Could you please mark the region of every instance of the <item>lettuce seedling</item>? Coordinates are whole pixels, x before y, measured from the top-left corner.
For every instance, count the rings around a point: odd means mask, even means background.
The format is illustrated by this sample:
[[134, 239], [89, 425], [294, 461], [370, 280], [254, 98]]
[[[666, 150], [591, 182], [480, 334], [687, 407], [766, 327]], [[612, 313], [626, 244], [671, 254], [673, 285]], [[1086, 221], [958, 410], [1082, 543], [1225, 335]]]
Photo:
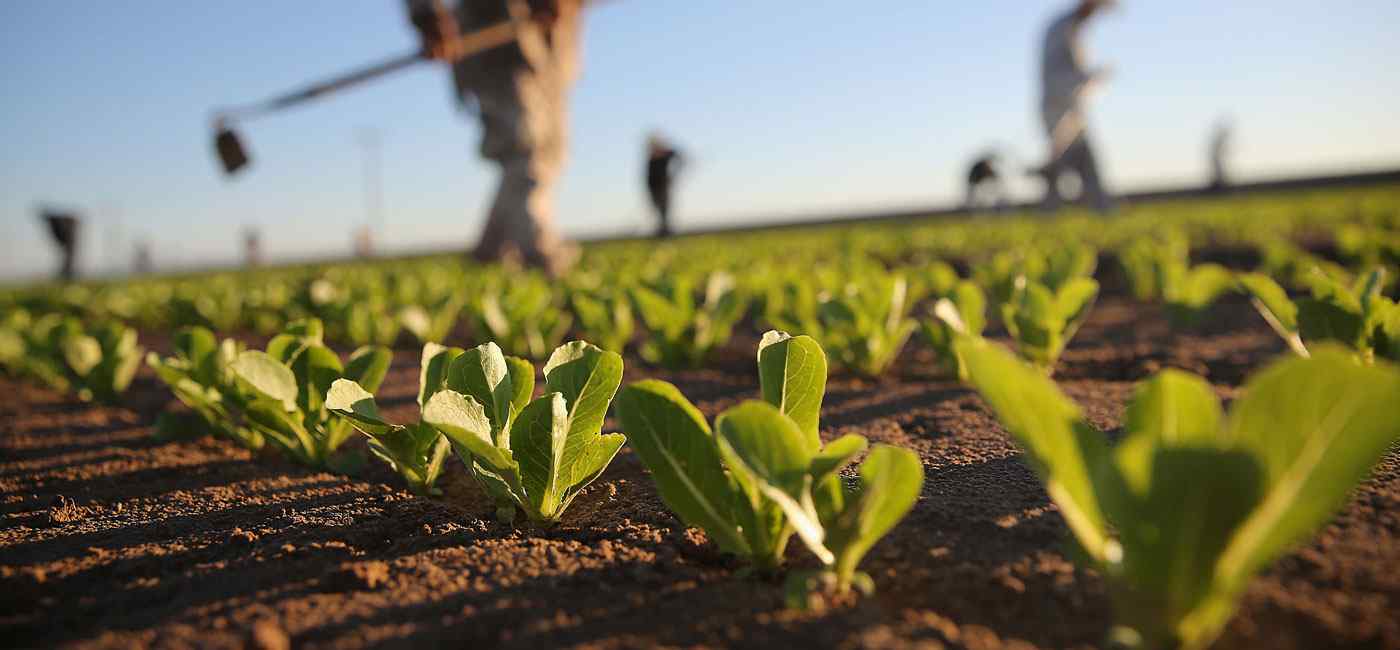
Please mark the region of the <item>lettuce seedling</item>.
[[294, 459], [304, 464], [350, 471], [355, 468], [355, 459], [332, 456], [351, 434], [350, 422], [332, 414], [325, 404], [325, 395], [335, 381], [343, 378], [354, 382], [368, 390], [377, 390], [387, 372], [392, 356], [385, 347], [366, 347], [356, 350], [343, 365], [337, 354], [322, 344], [323, 329], [320, 320], [312, 318], [292, 323], [281, 333], [269, 341], [266, 351], [246, 350], [239, 353], [228, 366], [240, 390], [242, 414], [249, 426]]
[[1165, 304], [1167, 315], [1174, 329], [1183, 329], [1195, 325], [1210, 306], [1224, 293], [1236, 287], [1235, 275], [1223, 266], [1211, 263], [1206, 263], [1191, 267], [1182, 262], [1167, 264], [1161, 268], [1162, 276], [1161, 296]]
[[1128, 244], [1118, 251], [1118, 260], [1125, 273], [1132, 293], [1138, 300], [1146, 302], [1158, 299], [1164, 295], [1168, 281], [1169, 268], [1189, 267], [1189, 241], [1179, 230], [1171, 229], [1152, 236], [1140, 238]]
[[[333, 381], [325, 396], [325, 409], [345, 420], [367, 437], [370, 451], [402, 476], [412, 492], [419, 495], [433, 495], [442, 493], [433, 486], [442, 472], [444, 461], [453, 446], [443, 432], [425, 421], [404, 425], [392, 424], [382, 419], [372, 393], [354, 381], [342, 378]], [[434, 409], [442, 408], [444, 401], [452, 399], [443, 389], [448, 367], [452, 360], [465, 352], [459, 348], [450, 348], [431, 342], [424, 345], [420, 367], [420, 382], [417, 401], [424, 415], [432, 404]]]
[[1211, 643], [1231, 617], [1251, 577], [1324, 524], [1400, 434], [1400, 370], [1385, 364], [1359, 366], [1340, 349], [1321, 348], [1309, 359], [1294, 357], [1272, 364], [1249, 380], [1226, 418], [1211, 386], [1193, 375], [1169, 369], [1140, 384], [1125, 413], [1125, 438], [1114, 448], [1085, 421], [1079, 408], [1049, 380], [995, 345], [980, 339], [960, 337], [957, 344], [969, 368], [970, 381], [1023, 449], [1089, 563], [1109, 579], [1121, 625], [1114, 637], [1151, 648], [1203, 648]]
[[947, 372], [965, 383], [967, 378], [965, 365], [959, 357], [953, 344], [958, 332], [979, 336], [983, 333], [986, 323], [986, 298], [981, 289], [973, 282], [964, 280], [957, 283], [947, 295], [935, 304], [933, 317], [923, 320], [921, 324], [924, 337], [935, 352], [937, 361]]
[[531, 402], [535, 370], [526, 360], [504, 356], [498, 346], [490, 342], [461, 354], [451, 361], [445, 379], [445, 388], [423, 408], [423, 421], [443, 432], [477, 481], [496, 502], [498, 520], [511, 522], [518, 507], [533, 521], [551, 524], [558, 521], [576, 496], [601, 475], [626, 440], [622, 433], [601, 434], [606, 414], [621, 381], [624, 363], [619, 355], [578, 340], [556, 348], [543, 368], [547, 393]]
[[115, 321], [108, 321], [89, 331], [77, 317], [51, 313], [32, 320], [20, 331], [13, 331], [5, 344], [11, 349], [5, 354], [15, 358], [8, 363], [15, 372], [33, 377], [57, 390], [74, 393], [83, 401], [97, 400], [110, 403], [116, 401], [130, 384], [141, 361], [143, 351], [137, 343], [136, 330]]
[[517, 281], [504, 284], [494, 290], [484, 290], [478, 300], [477, 321], [484, 334], [507, 351], [534, 359], [541, 359], [562, 342], [572, 324], [572, 314], [561, 305], [555, 288], [537, 276], [526, 276]]
[[648, 361], [669, 368], [696, 367], [705, 360], [713, 349], [728, 342], [734, 326], [744, 313], [747, 302], [735, 288], [733, 278], [726, 273], [716, 272], [707, 277], [703, 301], [696, 303], [691, 281], [685, 277], [673, 278], [668, 282], [647, 286], [634, 286], [628, 292], [649, 335], [641, 350], [642, 356]]
[[869, 377], [879, 376], [892, 363], [918, 325], [909, 315], [911, 307], [905, 278], [881, 272], [868, 274], [856, 281], [849, 282], [840, 293], [821, 302], [818, 313], [820, 331], [816, 333], [832, 352], [836, 360], [844, 367]]
[[450, 292], [429, 303], [408, 305], [398, 312], [398, 320], [403, 330], [407, 331], [419, 342], [425, 344], [436, 341], [442, 341], [449, 335], [461, 316], [465, 300], [456, 292]]
[[635, 329], [635, 321], [631, 307], [627, 299], [609, 293], [575, 290], [570, 293], [569, 301], [579, 330], [585, 339], [595, 341], [598, 346], [603, 349], [622, 353], [630, 342]]
[[1047, 374], [1052, 373], [1060, 354], [1085, 320], [1098, 294], [1099, 286], [1094, 279], [1081, 277], [1070, 280], [1056, 292], [1036, 282], [1021, 278], [1010, 300], [1002, 306], [1002, 317], [1008, 331], [1017, 344], [1017, 351]]
[[221, 344], [211, 331], [201, 325], [178, 330], [173, 340], [174, 356], [162, 358], [153, 352], [147, 354], [146, 363], [169, 388], [176, 398], [192, 410], [193, 416], [161, 415], [155, 433], [158, 438], [168, 439], [213, 434], [228, 438], [249, 449], [258, 450], [266, 444], [263, 436], [246, 422], [241, 415], [246, 399], [235, 382], [229, 366], [244, 349], [234, 339], [225, 339]]
[[823, 446], [819, 434], [819, 415], [827, 377], [826, 356], [813, 338], [770, 331], [763, 337], [758, 356], [762, 401], [747, 401], [720, 414], [712, 431], [696, 408], [671, 384], [653, 379], [630, 385], [618, 396], [618, 414], [642, 462], [650, 469], [664, 503], [687, 525], [701, 528], [722, 550], [745, 558], [763, 571], [780, 566], [788, 540], [796, 532], [825, 568], [816, 574], [800, 574], [792, 578], [795, 592], [805, 595], [813, 583], [829, 582], [840, 593], [855, 586], [868, 591], [871, 580], [856, 569], [863, 556], [912, 506], [922, 484], [922, 466], [911, 452], [878, 445], [861, 468], [861, 485], [853, 490], [842, 483], [839, 473], [867, 448], [865, 438], [850, 434]]
[[1384, 269], [1377, 268], [1348, 287], [1324, 272], [1315, 271], [1310, 279], [1312, 289], [1311, 296], [1291, 300], [1284, 289], [1269, 276], [1259, 273], [1241, 274], [1238, 279], [1239, 284], [1250, 296], [1253, 304], [1264, 319], [1284, 340], [1294, 352], [1302, 356], [1308, 356], [1308, 347], [1323, 342], [1334, 342], [1351, 348], [1360, 360], [1368, 364], [1377, 357], [1400, 362], [1400, 305], [1381, 294], [1380, 289], [1384, 282]]

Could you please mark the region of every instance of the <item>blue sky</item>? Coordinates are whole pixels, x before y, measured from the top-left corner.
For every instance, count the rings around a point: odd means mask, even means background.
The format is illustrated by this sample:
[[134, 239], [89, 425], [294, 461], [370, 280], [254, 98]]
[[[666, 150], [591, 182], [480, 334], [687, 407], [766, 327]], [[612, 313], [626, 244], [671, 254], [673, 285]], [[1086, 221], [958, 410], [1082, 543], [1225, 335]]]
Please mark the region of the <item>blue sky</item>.
[[[453, 107], [446, 71], [429, 65], [299, 110], [249, 124], [243, 130], [256, 165], [233, 183], [221, 179], [208, 145], [209, 109], [251, 100], [415, 45], [398, 0], [323, 0], [231, 2], [50, 0], [6, 2], [0, 9], [0, 260], [0, 277], [48, 273], [55, 261], [33, 213], [40, 201], [69, 205], [89, 214], [84, 268], [126, 267], [136, 238], [152, 241], [158, 266], [229, 262], [239, 255], [238, 233], [248, 224], [260, 225], [271, 258], [348, 253], [354, 228], [365, 220], [359, 132], [373, 127], [382, 137], [387, 228], [380, 241], [389, 248], [465, 245], [475, 238], [495, 183], [495, 170], [476, 158], [477, 125]], [[593, 9], [586, 22], [583, 76], [573, 95], [571, 163], [560, 191], [560, 224], [571, 233], [639, 232], [649, 227], [639, 172], [643, 135], [655, 127], [673, 136], [693, 159], [676, 199], [680, 227], [747, 222], [754, 218], [945, 203], [960, 197], [963, 170], [972, 154], [994, 144], [1018, 161], [1037, 159], [1044, 151], [1035, 108], [1037, 58], [1043, 25], [1066, 3], [1035, 0], [869, 3], [841, 1], [701, 2], [622, 0]], [[1091, 58], [1114, 68], [1114, 81], [1094, 105], [1093, 122], [1106, 176], [1118, 189], [1203, 180], [1205, 138], [1217, 118], [1229, 114], [1236, 124], [1235, 168], [1242, 177], [1400, 164], [1400, 75], [1395, 75], [1400, 4], [1391, 0], [1128, 1], [1091, 28]]]

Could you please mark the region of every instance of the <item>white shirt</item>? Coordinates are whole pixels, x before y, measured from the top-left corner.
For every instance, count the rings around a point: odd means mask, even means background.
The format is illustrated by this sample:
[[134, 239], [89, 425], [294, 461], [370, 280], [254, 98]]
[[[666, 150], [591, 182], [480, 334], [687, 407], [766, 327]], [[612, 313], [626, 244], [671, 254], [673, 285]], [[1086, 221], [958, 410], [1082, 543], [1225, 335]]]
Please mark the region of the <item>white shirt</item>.
[[1080, 90], [1092, 77], [1087, 68], [1079, 33], [1083, 22], [1075, 18], [1076, 10], [1071, 10], [1054, 20], [1047, 30], [1043, 44], [1042, 65], [1042, 115], [1047, 132], [1053, 131], [1067, 113], [1080, 111]]

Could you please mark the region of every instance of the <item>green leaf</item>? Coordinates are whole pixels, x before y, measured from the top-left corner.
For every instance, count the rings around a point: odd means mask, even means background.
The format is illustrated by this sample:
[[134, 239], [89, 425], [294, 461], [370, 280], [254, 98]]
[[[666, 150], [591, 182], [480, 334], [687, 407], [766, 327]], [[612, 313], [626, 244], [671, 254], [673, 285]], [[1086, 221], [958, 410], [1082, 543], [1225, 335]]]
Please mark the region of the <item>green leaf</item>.
[[384, 434], [395, 425], [382, 420], [373, 396], [357, 383], [348, 379], [337, 379], [332, 384], [326, 396], [324, 405], [326, 409], [351, 419], [356, 428], [372, 436]]
[[78, 377], [85, 377], [102, 361], [103, 353], [100, 343], [94, 337], [83, 335], [64, 338], [62, 345], [64, 359], [69, 367]]
[[1325, 523], [1400, 434], [1400, 370], [1383, 363], [1372, 367], [1357, 365], [1345, 351], [1322, 347], [1309, 359], [1293, 358], [1277, 362], [1253, 377], [1244, 388], [1245, 395], [1236, 401], [1225, 428], [1225, 437], [1239, 448], [1250, 452], [1263, 463], [1265, 490], [1261, 503], [1236, 535], [1217, 565], [1217, 572], [1231, 589], [1241, 589], [1248, 577]]
[[1310, 345], [1321, 342], [1331, 341], [1357, 349], [1362, 348], [1365, 335], [1364, 327], [1365, 321], [1355, 300], [1322, 300], [1311, 298], [1300, 298], [1297, 302], [1299, 332], [1303, 341]]
[[[547, 390], [562, 394], [568, 406], [568, 428], [570, 440], [579, 439], [578, 450], [601, 431], [610, 404], [619, 387], [623, 371], [623, 360], [617, 353], [606, 351], [582, 341], [574, 341], [559, 347], [552, 354], [543, 369]], [[566, 449], [565, 458], [569, 459], [571, 450]]]
[[825, 445], [812, 459], [809, 468], [809, 472], [817, 482], [835, 474], [854, 461], [857, 456], [866, 451], [868, 443], [864, 437], [856, 434], [847, 434]]
[[428, 341], [423, 348], [420, 364], [420, 387], [418, 395], [418, 402], [421, 407], [429, 398], [446, 384], [449, 368], [453, 363], [455, 359], [462, 355], [465, 351], [459, 348], [452, 348]]
[[777, 408], [796, 423], [804, 435], [809, 452], [814, 453], [821, 448], [819, 429], [820, 411], [827, 378], [827, 361], [820, 345], [809, 336], [792, 336], [784, 332], [770, 331], [763, 335], [758, 351], [758, 361], [761, 390], [764, 400]]
[[716, 419], [716, 429], [721, 456], [742, 484], [752, 485], [752, 479], [759, 479], [795, 495], [802, 486], [813, 456], [804, 435], [795, 422], [769, 403], [749, 400], [726, 411]]
[[473, 457], [485, 463], [497, 472], [519, 473], [519, 466], [514, 459], [510, 450], [496, 446], [493, 436], [493, 427], [483, 406], [470, 396], [465, 396], [448, 388], [434, 394], [422, 410], [422, 421], [441, 431], [448, 439], [470, 451]]
[[618, 433], [593, 436], [575, 456], [570, 457], [567, 451], [560, 479], [565, 491], [561, 505], [556, 515], [561, 515], [576, 495], [598, 478], [606, 469], [626, 441], [626, 437]]
[[1167, 369], [1139, 385], [1126, 410], [1124, 427], [1132, 436], [1145, 436], [1166, 447], [1213, 446], [1218, 442], [1222, 412], [1219, 401], [1210, 385], [1200, 377], [1174, 369]]
[[291, 369], [268, 354], [260, 351], [251, 350], [240, 353], [229, 367], [244, 385], [259, 394], [281, 403], [287, 411], [295, 410], [298, 393], [296, 378]]
[[921, 491], [924, 479], [923, 467], [917, 455], [909, 450], [882, 444], [875, 446], [860, 468], [860, 485], [850, 504], [829, 530], [828, 545], [835, 553], [839, 588], [847, 588], [853, 579], [856, 567], [872, 546], [892, 529], [914, 506]]
[[535, 371], [533, 365], [527, 360], [519, 357], [507, 356], [506, 360], [513, 393], [510, 399], [510, 403], [512, 416], [519, 413], [530, 402], [533, 395], [535, 384]]
[[1298, 321], [1298, 308], [1280, 285], [1268, 276], [1261, 273], [1248, 273], [1237, 276], [1238, 285], [1250, 296], [1252, 304], [1274, 331], [1289, 344], [1290, 348], [1300, 355], [1307, 356], [1307, 351], [1300, 339]]
[[338, 356], [331, 350], [323, 345], [310, 344], [292, 360], [291, 368], [298, 386], [297, 403], [303, 413], [310, 414], [320, 411], [324, 396], [333, 382], [340, 378], [343, 373], [343, 368]]
[[564, 486], [560, 485], [559, 476], [568, 430], [568, 411], [563, 395], [559, 393], [550, 393], [526, 405], [510, 428], [510, 447], [521, 469], [522, 481], [528, 501], [527, 513], [535, 519], [550, 520], [557, 514], [564, 492]]
[[732, 507], [737, 489], [723, 468], [713, 435], [700, 412], [671, 384], [656, 380], [647, 380], [629, 385], [617, 396], [617, 414], [630, 445], [651, 473], [663, 501], [686, 525], [700, 528], [725, 551], [748, 556], [752, 551], [741, 533]]
[[210, 385], [218, 381], [218, 342], [213, 333], [206, 328], [197, 326], [182, 329], [178, 331], [173, 342], [177, 355], [185, 360], [190, 364], [192, 376], [201, 384]]
[[472, 397], [485, 408], [494, 429], [498, 431], [506, 427], [511, 415], [510, 407], [514, 392], [508, 364], [499, 346], [491, 341], [465, 352], [454, 359], [447, 373], [446, 388]]
[[[1115, 524], [1123, 550], [1121, 565], [1114, 569], [1131, 588], [1119, 598], [1120, 617], [1150, 639], [1180, 639], [1185, 647], [1203, 647], [1233, 610], [1233, 598], [1225, 597], [1223, 604], [1215, 579], [1216, 561], [1236, 530], [1258, 502], [1262, 483], [1261, 467], [1248, 453], [1205, 447], [1156, 447], [1137, 470], [1143, 480], [1119, 497], [1129, 505], [1114, 513]], [[1225, 615], [1210, 623], [1202, 619], [1205, 613], [1222, 608]]]
[[345, 364], [344, 377], [355, 382], [371, 393], [377, 391], [386, 375], [392, 361], [392, 354], [390, 350], [382, 346], [364, 346], [354, 351]]
[[1050, 496], [1060, 508], [1066, 523], [1088, 555], [1098, 561], [1103, 561], [1107, 534], [1104, 518], [1091, 481], [1092, 471], [1106, 457], [1107, 449], [1102, 437], [1083, 421], [1079, 408], [1065, 396], [1049, 378], [1024, 365], [1008, 352], [982, 339], [960, 336], [954, 346], [967, 365], [970, 381], [1006, 428], [1026, 451], [1032, 466], [1040, 476]]

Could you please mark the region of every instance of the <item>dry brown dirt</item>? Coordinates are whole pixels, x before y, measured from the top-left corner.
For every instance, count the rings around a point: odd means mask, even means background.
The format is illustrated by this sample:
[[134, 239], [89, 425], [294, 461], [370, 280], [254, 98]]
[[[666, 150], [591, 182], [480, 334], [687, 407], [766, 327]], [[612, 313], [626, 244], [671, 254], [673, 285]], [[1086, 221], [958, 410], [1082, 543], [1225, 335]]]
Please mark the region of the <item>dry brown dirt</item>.
[[[316, 472], [215, 439], [162, 442], [150, 437], [152, 422], [169, 397], [144, 373], [120, 408], [92, 406], [11, 380], [0, 381], [0, 634], [7, 647], [413, 647], [457, 643], [505, 647], [654, 647], [658, 646], [1007, 648], [1098, 647], [1111, 622], [1111, 605], [1100, 577], [1065, 560], [1065, 525], [1010, 440], [974, 394], [932, 371], [931, 356], [916, 339], [899, 366], [880, 382], [834, 374], [823, 410], [823, 437], [851, 432], [916, 450], [928, 476], [916, 508], [864, 561], [879, 586], [877, 595], [816, 614], [783, 609], [780, 577], [744, 576], [696, 530], [687, 530], [663, 507], [638, 459], [626, 449], [554, 529], [512, 528], [493, 523], [487, 505], [455, 459], [442, 481], [443, 498], [416, 498], [377, 463], [355, 479]], [[1400, 453], [1392, 453], [1314, 541], [1282, 559], [1255, 581], [1218, 648], [1400, 648], [1400, 542]], [[1158, 308], [1112, 297], [1102, 300], [1069, 351], [1056, 378], [1099, 428], [1114, 436], [1133, 382], [1167, 365], [1204, 373], [1228, 399], [1247, 374], [1283, 348], [1242, 300], [1219, 303], [1197, 331], [1173, 337]], [[754, 330], [735, 339], [706, 371], [663, 372], [630, 360], [626, 381], [652, 376], [672, 380], [709, 415], [756, 394]], [[393, 417], [410, 417], [416, 408], [417, 354], [402, 349], [381, 394]], [[809, 562], [793, 542], [789, 559], [798, 566]]]

